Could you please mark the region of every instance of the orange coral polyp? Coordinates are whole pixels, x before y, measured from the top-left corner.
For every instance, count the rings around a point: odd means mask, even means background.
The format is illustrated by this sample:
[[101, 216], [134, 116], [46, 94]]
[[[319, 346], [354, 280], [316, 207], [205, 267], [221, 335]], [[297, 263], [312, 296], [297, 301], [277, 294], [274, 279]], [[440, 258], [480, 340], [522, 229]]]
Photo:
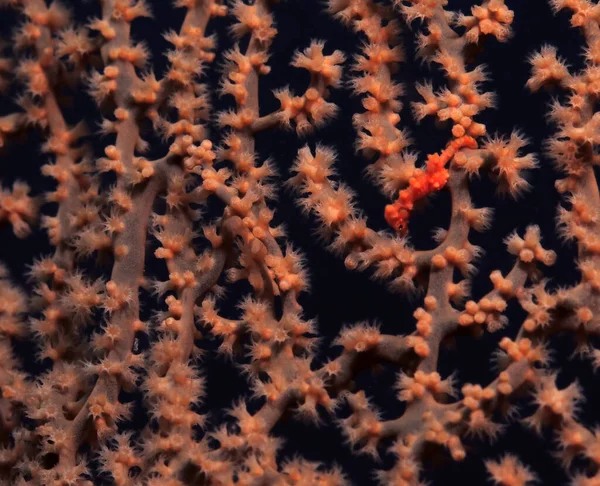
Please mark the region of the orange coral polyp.
[[389, 225], [401, 234], [406, 234], [408, 227], [408, 221], [415, 202], [433, 192], [441, 190], [447, 184], [449, 173], [445, 166], [461, 148], [466, 147], [472, 149], [477, 149], [477, 143], [475, 139], [469, 136], [462, 136], [450, 142], [446, 148], [439, 154], [430, 154], [427, 159], [427, 164], [425, 170], [417, 169], [408, 182], [408, 187], [400, 192], [397, 201], [385, 207], [384, 216]]

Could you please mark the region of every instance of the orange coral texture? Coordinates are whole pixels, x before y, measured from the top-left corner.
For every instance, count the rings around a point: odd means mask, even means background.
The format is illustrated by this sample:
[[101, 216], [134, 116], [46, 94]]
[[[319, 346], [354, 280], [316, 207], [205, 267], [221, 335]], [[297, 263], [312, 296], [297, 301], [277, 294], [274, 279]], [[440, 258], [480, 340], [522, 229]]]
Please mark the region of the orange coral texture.
[[[152, 22], [151, 4], [144, 0], [98, 0], [98, 16], [79, 23], [66, 4], [56, 0], [0, 0], [18, 18], [9, 43], [0, 43], [0, 146], [2, 159], [34, 132], [41, 138], [40, 172], [54, 184], [48, 193], [19, 180], [0, 192], [1, 257], [12, 260], [16, 240], [46, 230], [52, 252], [31, 261], [26, 281], [15, 284], [6, 268], [0, 265], [0, 486], [190, 486], [343, 486], [353, 484], [350, 472], [371, 464], [369, 480], [385, 486], [423, 486], [440, 456], [458, 463], [477, 451], [492, 482], [504, 486], [530, 486], [548, 475], [509, 451], [497, 458], [482, 440], [502, 436], [507, 422], [557, 437], [559, 463], [572, 486], [600, 485], [600, 434], [581, 419], [585, 384], [564, 379], [561, 356], [550, 361], [555, 336], [572, 337], [581, 366], [600, 368], [600, 352], [593, 343], [600, 333], [600, 196], [594, 168], [600, 164], [600, 6], [588, 0], [550, 0], [548, 9], [565, 12], [584, 42], [582, 70], [574, 74], [552, 45], [528, 57], [532, 72], [526, 87], [533, 92], [550, 85], [563, 93], [552, 102], [548, 118], [554, 124], [545, 154], [562, 174], [554, 184], [563, 201], [557, 211], [557, 233], [576, 247], [577, 282], [555, 289], [543, 275], [558, 259], [535, 224], [513, 231], [493, 253], [505, 251], [511, 264], [473, 281], [483, 250], [472, 235], [492, 227], [493, 207], [478, 207], [470, 191], [487, 174], [502, 193], [518, 197], [529, 188], [527, 173], [539, 167], [523, 133], [491, 136], [480, 115], [497, 104], [478, 54], [491, 42], [510, 42], [514, 13], [503, 0], [480, 0], [461, 13], [451, 11], [447, 0], [328, 0], [324, 14], [352, 31], [360, 50], [352, 59], [323, 41], [278, 31], [278, 15], [316, 8], [316, 2], [277, 2], [269, 0], [173, 0], [181, 25], [163, 35], [168, 45], [164, 75], [152, 71], [149, 46], [136, 40], [139, 22]], [[299, 207], [318, 224], [319, 240], [351, 271], [364, 272], [414, 308], [405, 316], [395, 310], [392, 323], [356, 322], [340, 328], [330, 353], [318, 337], [317, 316], [307, 316], [303, 303], [335, 297], [310, 295], [311, 267], [279, 221], [310, 224], [276, 201], [285, 173]], [[378, 227], [336, 169], [350, 151], [320, 144], [321, 128], [337, 118], [353, 122], [357, 153], [367, 165], [367, 173], [389, 202], [384, 215], [392, 229]], [[284, 422], [291, 421], [339, 428], [347, 457], [362, 453], [366, 462], [337, 465], [287, 454]], [[446, 148], [418, 147], [427, 157], [422, 163], [400, 116], [407, 94], [400, 83], [415, 59], [438, 69], [438, 81], [416, 83], [411, 116], [440, 130]], [[486, 334], [486, 345], [496, 347], [496, 365], [487, 383], [471, 383], [444, 367], [456, 355], [439, 352], [456, 339], [474, 339]], [[412, 211], [417, 202], [441, 190], [449, 192], [450, 222], [435, 233], [433, 247], [415, 248], [408, 225], [424, 221]], [[222, 418], [205, 378], [223, 359], [237, 367], [247, 384]], [[273, 86], [271, 57], [281, 39], [298, 44], [290, 66], [305, 71], [291, 86]], [[381, 411], [362, 377], [385, 366], [398, 372], [392, 393], [400, 405]], [[97, 114], [78, 121], [65, 96], [75, 91], [95, 103]], [[295, 161], [277, 153], [265, 158], [262, 141], [276, 136], [298, 149]], [[402, 29], [415, 35], [416, 54], [404, 52]], [[230, 107], [216, 113], [210, 103], [218, 95]], [[259, 94], [273, 97], [271, 112], [259, 103]], [[216, 46], [224, 35], [234, 43], [222, 53]], [[531, 406], [516, 420], [515, 408], [526, 399]], [[33, 359], [15, 353], [25, 347], [39, 361], [33, 374]], [[221, 77], [217, 91], [206, 76], [208, 72]], [[471, 484], [460, 468], [455, 484]], [[74, 10], [88, 8], [87, 2], [69, 2]], [[87, 126], [100, 118], [99, 133]], [[297, 25], [300, 34], [315, 26]]]

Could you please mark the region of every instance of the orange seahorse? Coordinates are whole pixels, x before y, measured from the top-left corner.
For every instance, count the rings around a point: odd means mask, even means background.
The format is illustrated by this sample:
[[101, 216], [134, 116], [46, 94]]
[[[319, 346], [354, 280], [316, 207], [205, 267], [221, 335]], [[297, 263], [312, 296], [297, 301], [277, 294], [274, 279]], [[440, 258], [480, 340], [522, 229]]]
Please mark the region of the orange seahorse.
[[477, 149], [477, 143], [475, 139], [469, 136], [463, 136], [450, 142], [440, 154], [435, 153], [428, 155], [425, 170], [416, 168], [414, 175], [410, 177], [408, 187], [400, 191], [397, 201], [385, 207], [385, 219], [399, 234], [407, 234], [410, 213], [414, 206], [414, 202], [433, 192], [442, 189], [446, 184], [449, 177], [449, 172], [445, 166], [462, 147]]

